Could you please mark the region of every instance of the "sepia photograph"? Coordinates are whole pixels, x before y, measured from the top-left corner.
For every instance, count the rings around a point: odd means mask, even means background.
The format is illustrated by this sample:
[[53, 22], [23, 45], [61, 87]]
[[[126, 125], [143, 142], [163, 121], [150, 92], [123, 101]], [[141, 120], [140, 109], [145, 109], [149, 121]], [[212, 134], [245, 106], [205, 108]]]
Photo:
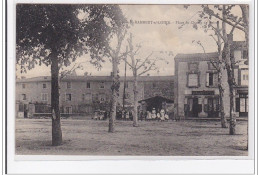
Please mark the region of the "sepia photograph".
[[66, 155], [89, 156], [225, 156], [249, 156], [249, 121], [254, 117], [253, 112], [249, 110], [250, 101], [249, 96], [249, 58], [253, 58], [253, 53], [249, 52], [249, 12], [252, 8], [247, 4], [108, 4], [50, 4], [17, 3], [15, 9], [15, 70], [15, 116], [9, 116], [15, 118], [15, 155]]

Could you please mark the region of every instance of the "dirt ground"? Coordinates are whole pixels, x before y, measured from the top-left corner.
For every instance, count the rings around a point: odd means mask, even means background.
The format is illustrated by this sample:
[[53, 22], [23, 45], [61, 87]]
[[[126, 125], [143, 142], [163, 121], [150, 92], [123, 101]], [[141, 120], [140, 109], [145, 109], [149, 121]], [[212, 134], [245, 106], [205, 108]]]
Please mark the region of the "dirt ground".
[[116, 121], [116, 133], [108, 133], [108, 121], [81, 120], [71, 119], [62, 119], [63, 144], [60, 146], [51, 146], [51, 119], [16, 119], [16, 155], [26, 155], [30, 154], [35, 155], [120, 155], [172, 156], [245, 156], [249, 154], [246, 148], [247, 142], [247, 121], [237, 121], [237, 134], [232, 136], [228, 135], [229, 130], [220, 127], [220, 122], [214, 121], [186, 121], [174, 122], [176, 121], [160, 122], [153, 121], [151, 122], [143, 121], [139, 123], [141, 127], [132, 127], [132, 121]]

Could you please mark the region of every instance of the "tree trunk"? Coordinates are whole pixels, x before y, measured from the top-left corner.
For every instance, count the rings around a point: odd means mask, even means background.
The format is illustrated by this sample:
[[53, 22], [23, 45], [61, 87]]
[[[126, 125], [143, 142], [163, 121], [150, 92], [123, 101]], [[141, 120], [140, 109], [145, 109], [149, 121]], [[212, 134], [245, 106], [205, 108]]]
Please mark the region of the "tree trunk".
[[[230, 127], [229, 134], [232, 135], [236, 134], [236, 129], [235, 131], [236, 123], [236, 117], [234, 109], [234, 87], [235, 83], [234, 76], [234, 58], [230, 56], [230, 42], [232, 42], [229, 37], [231, 37], [231, 35], [227, 36], [226, 27], [226, 23], [224, 22], [226, 19], [227, 18], [226, 5], [223, 5], [222, 15], [224, 20], [222, 23], [222, 27], [224, 44], [224, 48], [223, 52], [224, 56], [223, 57], [225, 64], [227, 73], [229, 89], [230, 105], [230, 113], [229, 111], [230, 119]], [[231, 32], [230, 34], [232, 34]]]
[[229, 111], [230, 119], [230, 135], [232, 135], [236, 134], [236, 129], [235, 131], [236, 123], [236, 117], [234, 107], [234, 96], [235, 98], [234, 89], [234, 84], [235, 86], [234, 77], [234, 73], [232, 59], [230, 56], [230, 46], [228, 43], [226, 46], [225, 57], [226, 55], [226, 67], [228, 79], [229, 90], [230, 104], [230, 113]]
[[[218, 34], [217, 38], [218, 37], [217, 43], [218, 47], [219, 63], [217, 67], [218, 67], [218, 82], [219, 96], [220, 110], [221, 126], [222, 128], [226, 128], [228, 127], [227, 122], [227, 121], [224, 110], [224, 101], [223, 103], [224, 92], [222, 80], [223, 75], [222, 77], [224, 71], [223, 68], [223, 59], [222, 55], [221, 40], [220, 36]], [[219, 23], [217, 23], [217, 27], [219, 30]]]
[[51, 100], [52, 118], [52, 144], [53, 146], [57, 146], [62, 144], [62, 134], [60, 118], [59, 99], [59, 81], [58, 76], [59, 78], [59, 73], [58, 60], [57, 55], [54, 54], [52, 58], [51, 71]]
[[219, 85], [218, 84], [219, 92], [219, 97], [220, 109], [221, 125], [222, 128], [226, 128], [228, 127], [227, 124], [227, 120], [225, 116], [224, 107], [223, 97], [224, 95], [224, 90], [222, 86], [222, 74], [223, 70], [222, 65], [219, 67], [220, 69], [218, 77], [218, 81]]
[[134, 85], [133, 89], [134, 93], [134, 104], [133, 119], [133, 125], [134, 127], [138, 127], [138, 108], [137, 110], [138, 106], [137, 95], [138, 95], [137, 86], [137, 76], [135, 72], [134, 79]]
[[112, 103], [109, 121], [109, 127], [108, 132], [115, 132], [115, 128], [116, 112], [116, 108], [118, 100], [118, 92], [120, 85], [118, 71], [118, 63], [116, 59], [114, 58], [112, 58], [113, 74], [112, 80], [113, 82], [111, 89], [112, 89]]

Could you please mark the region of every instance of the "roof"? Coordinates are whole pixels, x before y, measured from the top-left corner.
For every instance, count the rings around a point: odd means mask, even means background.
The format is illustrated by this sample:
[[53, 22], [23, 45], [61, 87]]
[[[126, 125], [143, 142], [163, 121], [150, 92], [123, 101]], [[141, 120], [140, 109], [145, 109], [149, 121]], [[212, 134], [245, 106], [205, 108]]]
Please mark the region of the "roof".
[[143, 101], [149, 102], [150, 100], [150, 102], [153, 101], [160, 102], [165, 101], [167, 103], [173, 103], [174, 101], [170, 99], [160, 96], [156, 96], [152, 97], [138, 101], [139, 103]]
[[217, 59], [218, 57], [218, 53], [216, 52], [213, 52], [209, 53], [199, 53], [183, 54], [177, 54], [175, 57], [175, 61], [206, 61], [214, 59]]
[[[112, 81], [112, 77], [110, 76], [68, 76], [61, 81]], [[174, 77], [173, 75], [171, 76], [142, 76], [138, 77], [138, 81], [174, 81]], [[17, 83], [26, 82], [49, 82], [51, 81], [51, 77], [49, 76], [40, 76], [38, 77], [27, 78], [21, 79], [17, 79], [16, 81]], [[135, 77], [131, 76], [127, 76], [126, 79], [126, 81], [133, 81]], [[124, 77], [120, 77], [120, 81], [124, 81]]]

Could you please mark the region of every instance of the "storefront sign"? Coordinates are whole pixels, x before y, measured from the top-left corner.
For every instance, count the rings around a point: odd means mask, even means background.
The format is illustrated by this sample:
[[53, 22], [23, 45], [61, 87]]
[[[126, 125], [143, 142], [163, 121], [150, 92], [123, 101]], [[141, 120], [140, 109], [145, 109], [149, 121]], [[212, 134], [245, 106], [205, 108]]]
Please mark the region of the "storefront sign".
[[214, 91], [192, 91], [192, 95], [214, 95]]

